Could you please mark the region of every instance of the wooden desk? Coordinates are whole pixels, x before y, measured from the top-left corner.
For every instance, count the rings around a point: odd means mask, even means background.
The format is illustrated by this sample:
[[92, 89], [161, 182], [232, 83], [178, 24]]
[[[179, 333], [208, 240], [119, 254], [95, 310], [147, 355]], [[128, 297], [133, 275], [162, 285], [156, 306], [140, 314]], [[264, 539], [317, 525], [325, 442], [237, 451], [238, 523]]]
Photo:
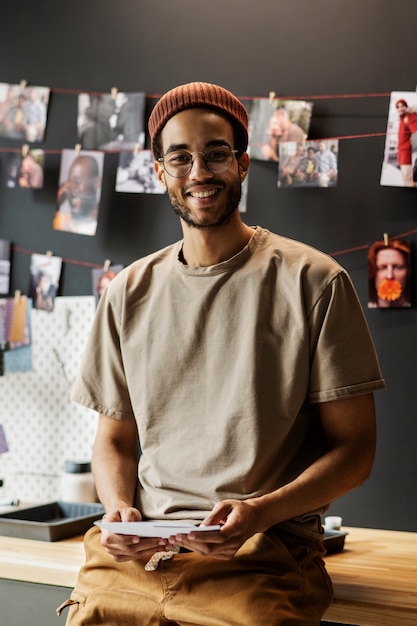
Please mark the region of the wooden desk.
[[[344, 551], [327, 557], [326, 564], [334, 585], [335, 598], [324, 619], [330, 621], [363, 626], [417, 626], [417, 533], [354, 528], [344, 528], [348, 533]], [[84, 553], [81, 536], [60, 542], [45, 542], [4, 537], [0, 537], [0, 579], [4, 579], [62, 587], [73, 587], [80, 567], [84, 560]]]
[[84, 551], [82, 537], [77, 537], [59, 542], [48, 542], [0, 536], [0, 579], [5, 579], [72, 588], [75, 584], [78, 572], [84, 560]]
[[325, 615], [325, 619], [332, 621], [363, 626], [417, 626], [417, 533], [355, 528], [343, 528], [349, 533], [345, 539], [345, 551], [326, 557], [327, 569], [332, 579], [334, 588], [334, 602]]

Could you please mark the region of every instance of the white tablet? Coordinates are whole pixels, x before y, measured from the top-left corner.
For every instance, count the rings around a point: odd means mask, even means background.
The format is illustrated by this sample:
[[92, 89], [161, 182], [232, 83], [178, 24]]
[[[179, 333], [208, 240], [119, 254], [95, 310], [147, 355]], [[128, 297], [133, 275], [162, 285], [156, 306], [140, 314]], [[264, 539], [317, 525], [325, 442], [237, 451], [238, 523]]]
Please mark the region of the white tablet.
[[198, 532], [217, 531], [221, 529], [221, 525], [197, 526], [190, 522], [176, 522], [168, 521], [144, 522], [115, 522], [97, 521], [95, 522], [100, 528], [117, 534], [132, 535], [143, 537], [156, 537], [167, 538], [173, 535], [180, 534], [187, 534], [191, 532]]

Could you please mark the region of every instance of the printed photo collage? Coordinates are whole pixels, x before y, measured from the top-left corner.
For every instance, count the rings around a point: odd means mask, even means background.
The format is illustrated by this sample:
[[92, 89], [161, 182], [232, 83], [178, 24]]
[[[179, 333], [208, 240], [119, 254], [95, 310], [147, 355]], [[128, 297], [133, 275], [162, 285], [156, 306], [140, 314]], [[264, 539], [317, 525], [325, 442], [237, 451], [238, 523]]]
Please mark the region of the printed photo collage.
[[[159, 194], [164, 192], [155, 174], [151, 151], [145, 149], [145, 92], [126, 93], [113, 90], [109, 94], [97, 95], [82, 93], [78, 95], [76, 148], [62, 150], [53, 229], [94, 237], [98, 223], [105, 151], [119, 152], [115, 191], [122, 193]], [[309, 135], [314, 103], [303, 100], [288, 100], [271, 97], [250, 100], [247, 105], [249, 116], [249, 152], [252, 160], [277, 163], [277, 188], [330, 188], [337, 185], [339, 144], [337, 140], [310, 140]], [[2, 137], [18, 141], [23, 148], [8, 153], [6, 184], [9, 188], [39, 189], [43, 187], [45, 151], [36, 144], [43, 142], [47, 123], [50, 94], [50, 88], [0, 83], [0, 142]], [[389, 106], [385, 148], [380, 185], [417, 187], [417, 92], [392, 92]], [[411, 307], [410, 244], [405, 241], [378, 241], [368, 250], [369, 308]], [[51, 311], [58, 288], [62, 262], [61, 258], [33, 254], [31, 264], [29, 294], [34, 308]], [[10, 242], [0, 241], [0, 294], [7, 294], [9, 290], [10, 262]], [[92, 290], [97, 302], [105, 284], [120, 271], [121, 265], [93, 270]], [[242, 188], [241, 211], [246, 211], [248, 178]]]

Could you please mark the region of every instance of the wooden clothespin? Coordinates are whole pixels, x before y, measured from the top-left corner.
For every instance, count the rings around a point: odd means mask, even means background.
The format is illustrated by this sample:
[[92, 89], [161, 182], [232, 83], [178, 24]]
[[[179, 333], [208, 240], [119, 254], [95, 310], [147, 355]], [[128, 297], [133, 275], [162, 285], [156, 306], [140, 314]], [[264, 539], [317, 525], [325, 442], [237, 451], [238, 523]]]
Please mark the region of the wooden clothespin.
[[106, 272], [109, 270], [111, 264], [111, 260], [107, 259], [106, 259], [103, 266], [103, 271]]
[[20, 88], [19, 86], [20, 92], [21, 93], [23, 93], [27, 85], [27, 80], [22, 79], [20, 82]]
[[140, 143], [136, 143], [134, 147], [134, 155], [137, 155], [140, 151], [141, 148]]
[[49, 250], [48, 250], [45, 255], [46, 257], [51, 258], [53, 256], [53, 252]]
[[21, 291], [19, 290], [15, 290], [14, 295], [14, 297], [15, 303], [19, 303], [21, 298]]
[[75, 144], [75, 145], [74, 149], [78, 156], [79, 152], [80, 154], [81, 148], [82, 147], [80, 143], [79, 143]]
[[387, 248], [389, 245], [389, 240], [388, 233], [384, 233], [383, 236], [384, 244]]
[[22, 147], [22, 157], [24, 157], [28, 155], [29, 151], [29, 145], [27, 144], [23, 144]]
[[269, 94], [269, 103], [272, 104], [273, 104], [274, 101], [276, 97], [276, 93], [274, 91], [270, 91]]
[[111, 96], [113, 100], [117, 100], [116, 99], [118, 92], [118, 88], [116, 87], [112, 87], [111, 92]]

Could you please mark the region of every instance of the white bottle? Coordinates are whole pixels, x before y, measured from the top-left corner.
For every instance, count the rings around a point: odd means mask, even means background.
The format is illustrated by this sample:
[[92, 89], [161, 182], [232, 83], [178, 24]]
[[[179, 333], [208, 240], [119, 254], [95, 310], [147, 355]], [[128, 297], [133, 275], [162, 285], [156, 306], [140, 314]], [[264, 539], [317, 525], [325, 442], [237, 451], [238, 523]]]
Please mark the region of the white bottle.
[[61, 500], [67, 502], [85, 502], [92, 503], [97, 502], [97, 495], [93, 476], [91, 470], [91, 463], [87, 461], [82, 461], [66, 460], [64, 466], [64, 472], [61, 478]]

